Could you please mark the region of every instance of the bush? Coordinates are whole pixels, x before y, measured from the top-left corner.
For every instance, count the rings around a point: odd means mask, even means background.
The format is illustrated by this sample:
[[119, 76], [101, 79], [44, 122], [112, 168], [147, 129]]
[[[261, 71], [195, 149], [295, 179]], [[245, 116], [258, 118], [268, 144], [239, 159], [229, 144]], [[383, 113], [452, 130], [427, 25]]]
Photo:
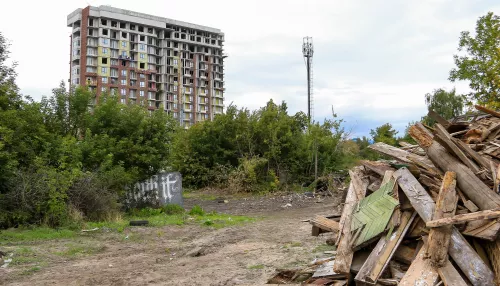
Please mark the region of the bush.
[[67, 219], [68, 211], [66, 202], [68, 189], [72, 182], [74, 175], [68, 172], [58, 172], [55, 168], [46, 167], [34, 168], [16, 171], [14, 175], [7, 183], [8, 192], [0, 195], [0, 222], [0, 227], [4, 228], [26, 224], [43, 224], [51, 226], [59, 225]]
[[203, 216], [205, 215], [205, 211], [198, 205], [194, 205], [196, 206], [193, 206], [189, 213], [191, 215], [196, 215]]

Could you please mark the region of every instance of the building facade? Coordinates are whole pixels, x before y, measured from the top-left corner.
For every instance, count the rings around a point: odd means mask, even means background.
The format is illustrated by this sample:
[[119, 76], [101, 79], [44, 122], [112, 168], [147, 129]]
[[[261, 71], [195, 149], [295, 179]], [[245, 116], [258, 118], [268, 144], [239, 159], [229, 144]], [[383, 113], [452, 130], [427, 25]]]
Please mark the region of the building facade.
[[71, 27], [70, 86], [85, 85], [96, 93], [94, 104], [104, 92], [118, 95], [123, 104], [142, 104], [150, 110], [163, 109], [177, 119], [183, 126], [188, 127], [196, 122], [213, 119], [215, 115], [223, 112], [224, 90], [224, 76], [223, 63], [226, 56], [223, 52], [224, 34], [217, 29], [106, 6], [89, 6], [83, 9], [78, 9], [67, 16], [67, 26]]

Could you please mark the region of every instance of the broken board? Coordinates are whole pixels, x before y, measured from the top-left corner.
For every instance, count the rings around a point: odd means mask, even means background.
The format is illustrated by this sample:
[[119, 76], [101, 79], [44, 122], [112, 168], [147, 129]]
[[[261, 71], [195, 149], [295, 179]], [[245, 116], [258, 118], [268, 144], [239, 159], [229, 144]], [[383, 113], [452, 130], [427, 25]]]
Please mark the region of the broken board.
[[395, 179], [391, 179], [388, 183], [382, 185], [380, 189], [360, 201], [353, 211], [350, 230], [353, 236], [353, 240], [352, 245], [353, 249], [357, 249], [379, 237], [385, 230], [390, 220], [395, 208], [399, 205], [399, 201], [393, 198], [394, 187], [396, 183]]

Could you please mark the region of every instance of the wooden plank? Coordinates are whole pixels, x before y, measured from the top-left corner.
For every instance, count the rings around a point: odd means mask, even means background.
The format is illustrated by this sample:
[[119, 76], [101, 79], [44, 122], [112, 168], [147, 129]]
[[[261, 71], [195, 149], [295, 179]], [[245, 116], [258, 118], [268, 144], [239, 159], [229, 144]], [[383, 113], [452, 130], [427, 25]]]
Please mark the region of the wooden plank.
[[[434, 228], [430, 230], [425, 256], [430, 258], [432, 265], [437, 268], [445, 266], [448, 256], [448, 249], [451, 238], [452, 226], [449, 226], [443, 226], [438, 228]], [[436, 204], [433, 219], [449, 218], [455, 215], [458, 198], [455, 188], [456, 184], [456, 174], [453, 172], [446, 172], [443, 181]]]
[[384, 176], [386, 171], [394, 171], [396, 170], [389, 165], [389, 164], [382, 162], [365, 160], [361, 160], [360, 163], [366, 168], [374, 172], [383, 177]]
[[459, 224], [472, 221], [489, 219], [498, 218], [500, 217], [500, 208], [497, 209], [481, 211], [453, 216], [429, 221], [426, 224], [427, 227], [433, 228], [448, 225]]
[[485, 158], [480, 155], [475, 151], [467, 144], [460, 140], [455, 138], [450, 139], [461, 149], [474, 159], [476, 162], [484, 168], [489, 168], [489, 160]]
[[[395, 208], [389, 223], [387, 226], [387, 230], [394, 229], [394, 228], [399, 226], [401, 218], [401, 211], [399, 206]], [[389, 182], [392, 178], [394, 172], [392, 171], [386, 171], [386, 172], [382, 181], [382, 184]], [[393, 194], [393, 198], [394, 198], [399, 201], [399, 193], [397, 184], [394, 184]]]
[[357, 196], [357, 199], [360, 200], [365, 197], [367, 189], [369, 182], [366, 178], [363, 178], [363, 174], [361, 170], [359, 169], [352, 169], [354, 170], [349, 170], [350, 179], [353, 184], [355, 192]]
[[358, 199], [353, 182], [351, 182], [349, 186], [340, 222], [339, 240], [337, 244], [337, 254], [335, 259], [334, 268], [334, 272], [339, 273], [345, 274], [349, 274], [353, 256], [353, 252], [351, 247], [351, 225], [352, 213], [358, 203]]
[[429, 109], [428, 114], [428, 116], [436, 121], [437, 123], [443, 125], [441, 126], [448, 127], [450, 125], [449, 121], [444, 118], [436, 112], [432, 110]]
[[429, 286], [436, 284], [439, 278], [438, 272], [436, 268], [431, 265], [430, 260], [425, 259], [425, 250], [426, 246], [424, 242], [424, 247], [419, 251], [415, 259], [402, 279], [399, 284], [401, 286], [430, 285]]
[[436, 132], [436, 136], [435, 138], [439, 139], [438, 141], [449, 151], [454, 154], [468, 167], [475, 173], [479, 173], [479, 167], [466, 156], [459, 147], [457, 147], [451, 139], [452, 138], [446, 130], [441, 124], [436, 124], [435, 128]]
[[378, 152], [385, 155], [392, 157], [397, 160], [404, 163], [413, 164], [416, 162], [420, 163], [428, 169], [435, 169], [434, 164], [428, 158], [421, 156], [416, 155], [406, 151], [389, 145], [381, 142], [379, 142], [369, 146], [369, 148]]
[[365, 283], [369, 285], [374, 285], [388, 264], [405, 235], [411, 223], [416, 216], [416, 212], [404, 212], [401, 219], [401, 223], [397, 230], [389, 237], [385, 236], [380, 239], [374, 249], [373, 249], [355, 278], [356, 282]]
[[[473, 285], [493, 285], [494, 275], [481, 258], [455, 227], [453, 227], [450, 244], [449, 253], [455, 262]], [[401, 168], [393, 174], [397, 180], [399, 185], [410, 201], [412, 205], [419, 215], [425, 222], [430, 221], [434, 212], [435, 205], [432, 199], [409, 171], [405, 168]]]
[[491, 270], [492, 268], [489, 259], [482, 242], [478, 242], [480, 241], [477, 239], [473, 239], [473, 245], [475, 249], [478, 254], [488, 266]]
[[403, 263], [410, 265], [414, 258], [416, 253], [415, 249], [412, 248], [405, 245], [399, 245], [394, 253], [394, 259]]
[[389, 223], [396, 207], [399, 205], [399, 201], [395, 199], [393, 194], [396, 184], [396, 182], [394, 178], [389, 177], [389, 181], [382, 185], [380, 189], [360, 201], [352, 214], [351, 225], [351, 233], [356, 231], [356, 237], [353, 236], [352, 243], [354, 250], [358, 249], [377, 239], [386, 229], [386, 227]]
[[312, 225], [329, 232], [335, 232], [339, 230], [340, 228], [339, 222], [332, 220], [322, 216], [317, 216], [311, 220], [309, 221]]
[[455, 269], [449, 260], [447, 260], [444, 266], [440, 268], [438, 268], [438, 271], [439, 275], [445, 286], [466, 286], [468, 285], [461, 276], [459, 272]]
[[[410, 135], [426, 150], [429, 157], [438, 167], [444, 171], [454, 171], [457, 175], [457, 184], [462, 191], [481, 209], [492, 209], [500, 207], [500, 196], [494, 192], [484, 183], [466, 166], [460, 162], [453, 156], [446, 151], [446, 149], [436, 142], [423, 131], [419, 129], [424, 128], [417, 125], [411, 126], [409, 130]], [[500, 230], [500, 223], [493, 224], [482, 232], [474, 234], [477, 237], [490, 240], [492, 240], [496, 238]]]
[[495, 283], [494, 285], [500, 286], [500, 240], [497, 240], [493, 242], [487, 242], [485, 245], [489, 259], [493, 268], [493, 270], [495, 274]]
[[482, 111], [495, 117], [500, 118], [500, 113], [494, 110], [490, 109], [489, 108], [478, 105], [475, 105], [475, 108], [478, 110]]

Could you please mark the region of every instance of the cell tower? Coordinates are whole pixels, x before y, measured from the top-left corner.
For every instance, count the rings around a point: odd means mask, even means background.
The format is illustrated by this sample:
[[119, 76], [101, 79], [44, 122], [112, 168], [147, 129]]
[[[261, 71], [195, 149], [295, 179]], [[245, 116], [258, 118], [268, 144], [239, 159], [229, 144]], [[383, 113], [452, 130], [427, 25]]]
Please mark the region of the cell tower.
[[307, 113], [309, 122], [311, 122], [311, 118], [314, 118], [313, 111], [313, 55], [314, 51], [312, 37], [303, 37], [303, 44], [302, 49], [307, 71], [308, 104], [308, 108]]

